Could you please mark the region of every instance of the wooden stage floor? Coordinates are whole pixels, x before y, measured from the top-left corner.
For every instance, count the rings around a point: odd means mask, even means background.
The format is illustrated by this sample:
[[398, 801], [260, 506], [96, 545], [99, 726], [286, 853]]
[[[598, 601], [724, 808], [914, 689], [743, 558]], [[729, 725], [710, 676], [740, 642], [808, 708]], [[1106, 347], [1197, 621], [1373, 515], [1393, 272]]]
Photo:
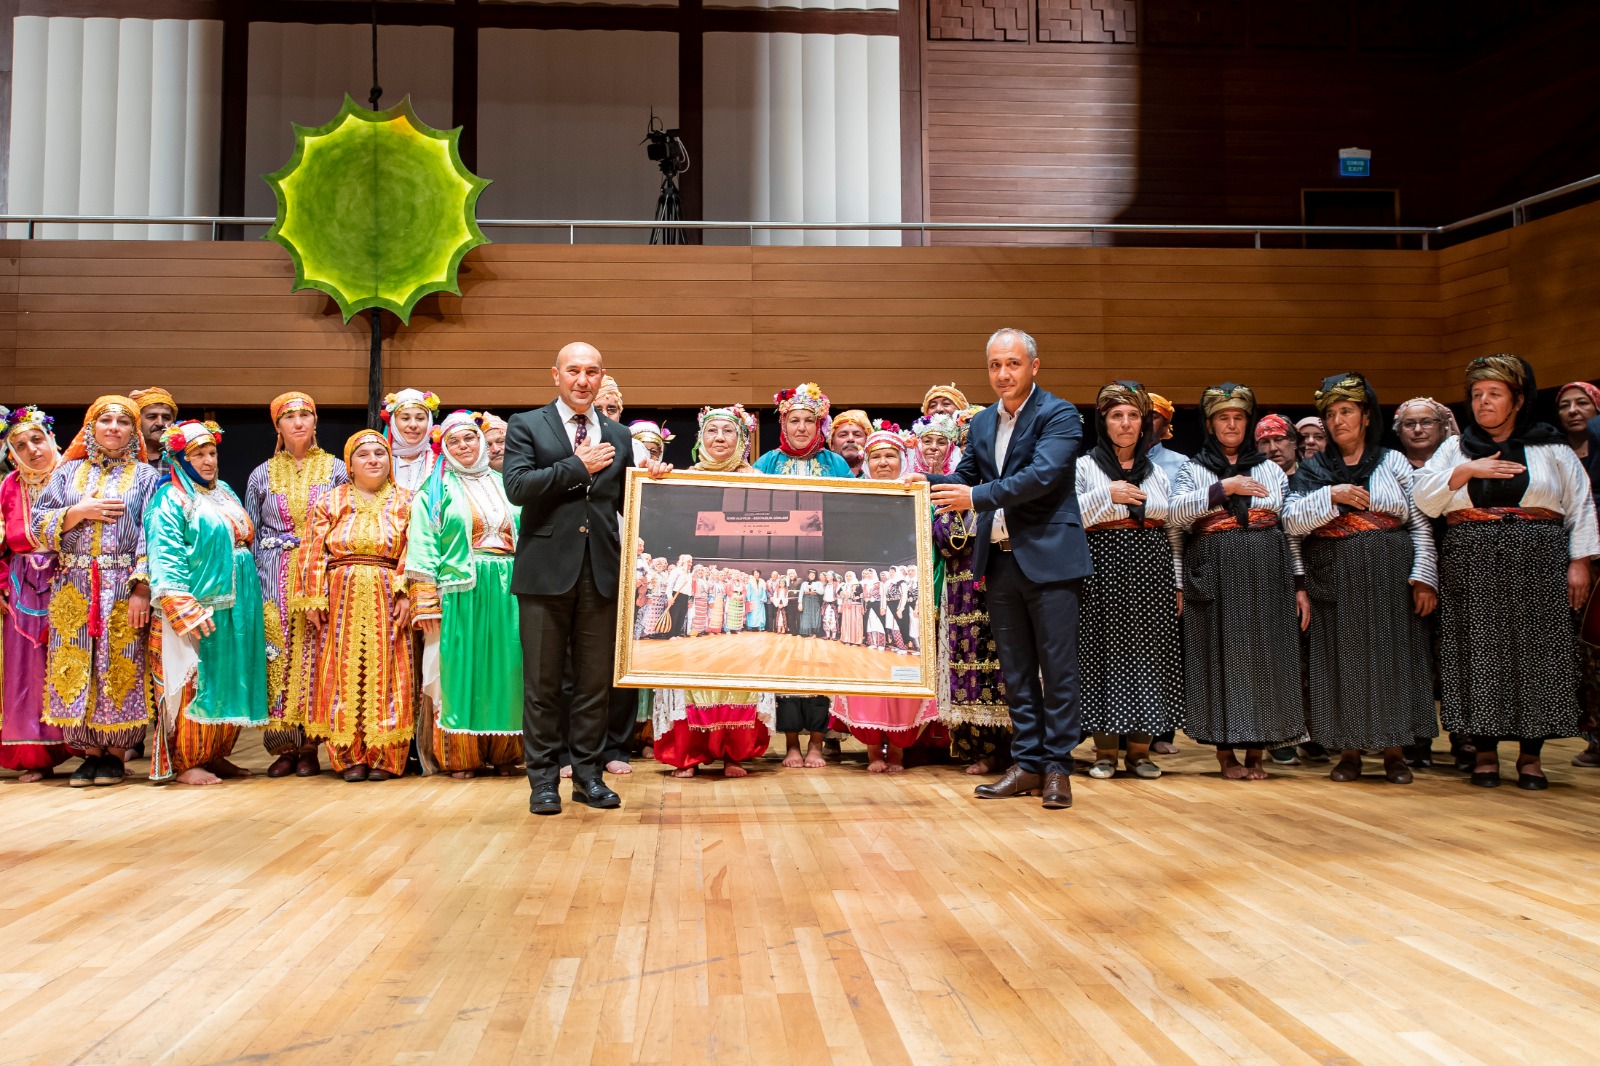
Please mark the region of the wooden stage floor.
[[[767, 762], [745, 781], [669, 779], [649, 760], [620, 782], [623, 810], [530, 817], [522, 780], [248, 781], [201, 789], [138, 783], [100, 791], [0, 782], [6, 836], [0, 848], [0, 1063], [778, 1063], [1593, 1062], [1600, 1013], [1600, 773], [1569, 768], [1575, 742], [1550, 745], [1551, 792], [1478, 791], [1451, 770], [1422, 771], [1413, 787], [1329, 783], [1316, 768], [1289, 769], [1262, 783], [1221, 782], [1209, 755], [1184, 740], [1160, 782], [1075, 780], [1077, 808], [1052, 814], [1033, 801], [976, 802], [970, 777], [943, 765], [880, 778], [853, 761], [821, 771], [784, 771]], [[251, 738], [241, 761], [260, 768], [267, 760]]]
[[891, 682], [895, 667], [918, 667], [918, 656], [842, 643], [838, 641], [765, 632], [635, 641], [632, 667], [639, 672], [700, 677], [708, 674], [723, 674], [815, 678], [849, 677], [878, 682]]

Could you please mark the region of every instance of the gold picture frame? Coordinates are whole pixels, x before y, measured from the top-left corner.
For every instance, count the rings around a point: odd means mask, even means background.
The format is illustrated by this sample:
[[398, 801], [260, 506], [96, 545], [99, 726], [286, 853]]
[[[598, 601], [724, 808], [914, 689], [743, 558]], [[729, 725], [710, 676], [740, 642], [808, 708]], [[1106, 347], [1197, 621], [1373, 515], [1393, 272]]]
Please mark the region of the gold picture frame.
[[[618, 686], [741, 690], [796, 695], [849, 695], [936, 699], [939, 689], [931, 509], [928, 484], [675, 470], [659, 480], [636, 468], [629, 471], [622, 518], [614, 683]], [[839, 624], [843, 627], [846, 568], [862, 571], [857, 595], [866, 589], [865, 574], [878, 560], [865, 558], [874, 551], [883, 556], [885, 568], [915, 567], [917, 597], [909, 615], [898, 614], [893, 626], [908, 650], [898, 650], [886, 635], [884, 648], [774, 630], [777, 608], [766, 603], [767, 627], [688, 635], [678, 630], [636, 636], [649, 600], [639, 581], [641, 554], [665, 559], [668, 574], [686, 551], [652, 552], [643, 533], [673, 548], [716, 541], [721, 552], [694, 557], [743, 564], [723, 570], [782, 570], [801, 569], [835, 573]], [[817, 557], [831, 543], [860, 544], [863, 536], [854, 524], [881, 522], [884, 530], [866, 537], [874, 547], [860, 552], [862, 559]], [[850, 533], [830, 538], [829, 509], [851, 522]], [[765, 510], [727, 511], [727, 500], [772, 501]], [[722, 492], [723, 510], [707, 509], [708, 489]], [[657, 623], [673, 618], [670, 609], [657, 612]], [[915, 650], [905, 638], [908, 629], [915, 634]], [[889, 611], [878, 611], [880, 631]]]

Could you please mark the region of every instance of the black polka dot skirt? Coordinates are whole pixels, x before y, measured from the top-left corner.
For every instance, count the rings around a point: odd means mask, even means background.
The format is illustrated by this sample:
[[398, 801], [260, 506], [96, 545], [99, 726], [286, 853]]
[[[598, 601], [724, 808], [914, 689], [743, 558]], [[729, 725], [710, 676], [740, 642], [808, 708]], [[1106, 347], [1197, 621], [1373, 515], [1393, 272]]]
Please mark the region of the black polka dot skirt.
[[1510, 520], [1498, 522], [1466, 522], [1446, 528], [1441, 554], [1441, 709], [1444, 726], [1452, 732], [1508, 739], [1570, 738], [1578, 735], [1578, 644], [1567, 594], [1568, 536], [1560, 522]]
[[1342, 538], [1310, 537], [1304, 541], [1302, 554], [1313, 611], [1309, 633], [1309, 730], [1311, 739], [1331, 749], [1379, 749], [1406, 745], [1438, 735], [1429, 627], [1416, 613], [1409, 579], [1415, 552], [1408, 529], [1365, 532]]
[[1080, 678], [1085, 733], [1165, 733], [1182, 725], [1184, 700], [1182, 655], [1179, 637], [1170, 542], [1161, 528], [1088, 531], [1086, 535], [1094, 570], [1081, 589], [1079, 621]]
[[1294, 580], [1287, 539], [1278, 527], [1253, 530], [1231, 530], [1192, 537], [1185, 551], [1184, 651], [1185, 655], [1185, 730], [1197, 743], [1255, 749], [1294, 743], [1307, 735], [1301, 680], [1301, 644], [1294, 599]]

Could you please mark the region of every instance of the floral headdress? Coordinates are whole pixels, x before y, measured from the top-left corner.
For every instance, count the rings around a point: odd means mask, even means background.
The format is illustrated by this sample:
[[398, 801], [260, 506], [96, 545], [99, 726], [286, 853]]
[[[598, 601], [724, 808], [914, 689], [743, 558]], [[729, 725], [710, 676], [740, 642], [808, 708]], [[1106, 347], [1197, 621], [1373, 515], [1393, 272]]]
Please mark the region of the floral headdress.
[[631, 436], [642, 443], [648, 443], [652, 441], [664, 445], [676, 439], [674, 435], [667, 429], [665, 424], [647, 420], [635, 420], [628, 425]]
[[[812, 457], [825, 448], [829, 435], [828, 415], [830, 408], [829, 399], [815, 382], [805, 382], [795, 388], [780, 391], [774, 398], [779, 417], [780, 448], [785, 454], [795, 458], [803, 459]], [[804, 449], [797, 449], [789, 443], [784, 425], [787, 414], [796, 409], [810, 410], [815, 414], [819, 422], [818, 431], [811, 443]]]
[[700, 440], [696, 441], [692, 454], [699, 469], [717, 471], [731, 471], [738, 470], [748, 464], [755, 427], [755, 417], [740, 404], [717, 408], [703, 407], [698, 415], [698, 427], [701, 433], [709, 422], [720, 420], [729, 422], [735, 426], [738, 434], [739, 445], [734, 454], [726, 460], [713, 462], [704, 458]]
[[189, 449], [205, 443], [219, 444], [224, 433], [219, 424], [213, 421], [186, 420], [172, 424], [163, 431], [161, 438], [164, 452], [170, 457], [183, 456]]
[[[410, 461], [419, 458], [431, 445], [431, 435], [441, 403], [439, 397], [433, 392], [407, 388], [386, 395], [380, 417], [384, 424], [388, 447], [393, 457]], [[426, 412], [428, 419], [428, 432], [416, 445], [408, 444], [402, 438], [397, 438], [393, 423], [393, 417], [399, 410], [409, 406], [419, 407]]]

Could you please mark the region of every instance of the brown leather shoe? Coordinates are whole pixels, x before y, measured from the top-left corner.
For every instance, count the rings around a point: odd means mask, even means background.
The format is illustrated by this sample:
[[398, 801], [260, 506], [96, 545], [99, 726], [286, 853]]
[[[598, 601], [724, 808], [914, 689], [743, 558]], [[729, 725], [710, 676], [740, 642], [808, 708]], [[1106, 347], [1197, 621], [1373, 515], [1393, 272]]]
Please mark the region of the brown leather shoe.
[[370, 771], [368, 766], [364, 764], [355, 764], [346, 769], [342, 775], [343, 779], [347, 782], [362, 782], [368, 780]]
[[280, 778], [294, 773], [298, 762], [298, 753], [291, 751], [278, 756], [274, 762], [270, 765], [265, 774], [270, 778]]
[[1329, 775], [1330, 780], [1337, 782], [1354, 782], [1361, 778], [1363, 768], [1361, 758], [1358, 756], [1353, 758], [1341, 757]]
[[978, 785], [974, 791], [978, 798], [989, 799], [1039, 795], [1041, 784], [1040, 775], [1022, 771], [1018, 765], [1012, 765], [997, 783]]
[[1042, 794], [1042, 804], [1045, 809], [1065, 809], [1072, 807], [1071, 779], [1069, 774], [1058, 771], [1045, 773]]
[[1403, 758], [1393, 759], [1386, 759], [1384, 761], [1384, 776], [1388, 782], [1398, 784], [1413, 784], [1413, 774]]
[[295, 774], [299, 777], [312, 777], [319, 776], [322, 771], [318, 756], [317, 749], [314, 747], [298, 753]]

